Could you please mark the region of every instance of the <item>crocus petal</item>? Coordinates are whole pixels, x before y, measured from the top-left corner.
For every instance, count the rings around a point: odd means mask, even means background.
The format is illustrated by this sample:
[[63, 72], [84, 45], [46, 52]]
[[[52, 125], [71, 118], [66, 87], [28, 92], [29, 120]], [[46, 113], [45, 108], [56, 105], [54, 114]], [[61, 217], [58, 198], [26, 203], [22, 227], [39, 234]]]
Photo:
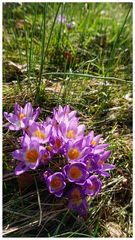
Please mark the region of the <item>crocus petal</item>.
[[18, 127], [15, 125], [10, 124], [6, 124], [5, 127], [9, 129], [9, 130], [16, 131], [20, 130], [20, 127]]
[[78, 126], [78, 130], [77, 134], [79, 135], [83, 135], [84, 134], [85, 126], [86, 125], [82, 124]]
[[90, 132], [87, 137], [88, 137], [88, 140], [90, 144], [91, 142], [94, 137], [94, 131], [93, 130], [91, 131]]
[[29, 164], [29, 168], [33, 170], [34, 170], [38, 167], [39, 163], [39, 159], [37, 159], [36, 163], [32, 164]]
[[15, 115], [11, 113], [8, 114], [7, 112], [4, 112], [4, 116], [10, 123], [15, 124], [16, 124], [17, 120], [18, 122], [18, 117]]
[[102, 135], [98, 135], [92, 139], [96, 142], [96, 146], [98, 144], [100, 139]]
[[[78, 185], [83, 186], [85, 184], [86, 180], [83, 180], [75, 183]], [[88, 175], [87, 176], [88, 178]]]
[[105, 163], [103, 166], [102, 170], [105, 171], [107, 171], [115, 169], [115, 165], [111, 164]]
[[53, 171], [50, 169], [49, 169], [43, 173], [43, 179], [46, 184], [46, 182], [48, 177], [53, 174]]
[[55, 196], [60, 197], [63, 195], [63, 190], [60, 191], [55, 193]]
[[24, 120], [20, 120], [20, 125], [21, 129], [24, 129], [26, 126]]
[[33, 113], [33, 108], [31, 103], [29, 101], [25, 106], [23, 111], [24, 115], [28, 117], [32, 117]]
[[97, 172], [102, 176], [106, 177], [110, 177], [110, 174], [106, 172], [100, 171]]
[[63, 121], [62, 123], [60, 123], [59, 129], [62, 133], [66, 132], [66, 125]]
[[[27, 128], [25, 129], [29, 128], [33, 123], [33, 120], [30, 119], [26, 117], [27, 118], [25, 118], [22, 120], [23, 124], [23, 128]], [[28, 130], [30, 129], [28, 129], [27, 132], [30, 132]]]
[[13, 152], [12, 153], [13, 158], [21, 161], [23, 160], [23, 150], [21, 149], [17, 149], [19, 150], [16, 150]]
[[17, 113], [17, 115], [21, 112], [23, 112], [23, 108], [17, 103], [15, 103], [14, 110], [15, 116]]
[[12, 117], [14, 115], [11, 113], [4, 112], [4, 116], [8, 121], [8, 118]]
[[61, 112], [63, 112], [63, 107], [60, 105], [59, 105], [58, 110], [59, 114]]
[[96, 151], [98, 149], [104, 148], [102, 149], [109, 147], [109, 144], [100, 144], [95, 147]]
[[23, 164], [25, 163], [22, 162], [18, 164], [15, 169], [15, 175], [19, 175], [23, 173], [28, 170], [28, 167]]
[[38, 107], [35, 111], [35, 112], [33, 116], [33, 120], [36, 121], [40, 113], [40, 107]]
[[[21, 145], [22, 145], [24, 140], [24, 136], [22, 136], [19, 138]], [[25, 134], [25, 133], [24, 132], [24, 134]]]
[[111, 153], [111, 151], [109, 149], [107, 152], [106, 150], [102, 156], [102, 158], [105, 162], [107, 160]]
[[69, 116], [69, 119], [73, 119], [71, 118], [75, 117], [76, 113], [76, 111], [71, 111], [73, 112], [70, 112], [68, 116]]
[[52, 127], [53, 126], [49, 125], [45, 128], [46, 135], [48, 136], [50, 133]]
[[93, 148], [92, 153], [97, 154], [103, 154], [104, 152], [104, 148], [101, 148], [97, 149]]
[[31, 140], [30, 142], [30, 137], [26, 134], [25, 133], [23, 140], [21, 141], [21, 145], [23, 145], [25, 147], [29, 147]]
[[39, 149], [39, 140], [38, 142], [36, 137], [31, 137], [30, 148]]
[[88, 208], [88, 204], [85, 198], [83, 198], [83, 205], [86, 210]]
[[70, 121], [69, 125], [69, 129], [73, 129], [76, 130], [78, 126], [78, 120], [75, 118], [74, 118]]

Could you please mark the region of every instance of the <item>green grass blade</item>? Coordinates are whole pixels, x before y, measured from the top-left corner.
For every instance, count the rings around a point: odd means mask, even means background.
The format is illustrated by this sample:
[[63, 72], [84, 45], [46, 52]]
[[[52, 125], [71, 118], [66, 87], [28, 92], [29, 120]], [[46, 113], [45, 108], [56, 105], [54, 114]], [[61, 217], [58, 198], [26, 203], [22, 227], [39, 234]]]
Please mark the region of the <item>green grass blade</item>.
[[45, 38], [46, 32], [45, 34], [46, 24], [46, 16], [45, 12], [47, 12], [47, 6], [45, 2], [44, 13], [44, 18], [43, 33], [42, 43], [41, 58], [41, 63], [40, 70], [39, 79], [36, 91], [35, 98], [36, 100], [38, 96], [40, 91], [39, 92], [40, 88], [42, 77], [43, 68], [45, 63], [45, 59], [47, 54], [48, 49], [52, 35], [53, 30], [55, 25], [56, 20], [61, 4], [62, 3], [59, 3], [56, 13], [51, 29], [50, 34], [46, 45], [46, 49], [45, 46]]
[[51, 72], [49, 73], [45, 73], [45, 75], [53, 75], [64, 76], [62, 75], [66, 76], [64, 75], [70, 76], [81, 77], [85, 77], [89, 78], [98, 79], [105, 80], [103, 79], [109, 80], [121, 82], [126, 83], [130, 83], [131, 85], [132, 81], [130, 81], [118, 78], [112, 77], [95, 76], [94, 75], [86, 74], [85, 74], [73, 72]]

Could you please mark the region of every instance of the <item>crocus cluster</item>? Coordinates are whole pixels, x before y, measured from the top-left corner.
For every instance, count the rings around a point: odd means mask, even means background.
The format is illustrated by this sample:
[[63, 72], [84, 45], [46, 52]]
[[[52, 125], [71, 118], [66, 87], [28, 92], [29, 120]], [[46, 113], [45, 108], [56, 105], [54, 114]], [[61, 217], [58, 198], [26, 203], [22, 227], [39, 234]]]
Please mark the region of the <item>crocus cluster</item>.
[[85, 126], [84, 124], [79, 124], [79, 119], [76, 115], [76, 111], [71, 111], [69, 106], [59, 106], [53, 110], [53, 114], [52, 117], [47, 117], [45, 121], [37, 121], [40, 111], [39, 107], [34, 111], [31, 103], [27, 103], [23, 109], [17, 102], [14, 107], [13, 113], [4, 112], [4, 115], [8, 122], [6, 126], [11, 130], [22, 130], [22, 135], [20, 141], [21, 148], [16, 150], [12, 154], [13, 158], [19, 161], [19, 163], [15, 169], [15, 174], [19, 175], [29, 170], [34, 170], [38, 168], [42, 173], [43, 179], [50, 193], [54, 194], [57, 197], [68, 196], [68, 207], [76, 211], [82, 216], [86, 214], [88, 209], [87, 196], [92, 197], [97, 195], [101, 189], [102, 184], [101, 177], [109, 177], [110, 175], [107, 171], [115, 169], [114, 165], [107, 163], [107, 160], [111, 153], [111, 151], [106, 149], [109, 147], [109, 143], [101, 143], [101, 135], [96, 135], [95, 137], [94, 131], [90, 131], [87, 135], [84, 134]]

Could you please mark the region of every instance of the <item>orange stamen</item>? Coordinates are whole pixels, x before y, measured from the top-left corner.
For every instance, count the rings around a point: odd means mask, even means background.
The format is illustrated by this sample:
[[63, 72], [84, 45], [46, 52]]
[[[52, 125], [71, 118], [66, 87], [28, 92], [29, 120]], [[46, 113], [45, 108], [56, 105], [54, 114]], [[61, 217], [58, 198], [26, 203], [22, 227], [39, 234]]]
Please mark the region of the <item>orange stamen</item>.
[[50, 154], [45, 153], [47, 154], [44, 154], [43, 158], [42, 156], [42, 162], [44, 162], [48, 159], [49, 155]]
[[82, 201], [80, 194], [80, 191], [77, 189], [76, 189], [72, 191], [71, 196], [71, 200], [73, 204], [75, 204], [79, 205], [83, 202]]
[[68, 156], [71, 160], [75, 160], [76, 159], [80, 156], [80, 151], [79, 153], [78, 149], [74, 148], [71, 148], [68, 152]]
[[53, 178], [51, 182], [51, 187], [54, 189], [58, 189], [62, 186], [62, 182], [60, 178], [57, 176]]
[[74, 130], [69, 130], [67, 136], [69, 138], [74, 138], [75, 137]]
[[62, 144], [59, 138], [57, 138], [54, 145], [55, 149], [59, 149], [62, 145]]
[[20, 116], [20, 120], [22, 120], [24, 118], [24, 114], [22, 113], [20, 113], [19, 118]]
[[91, 144], [94, 146], [96, 145], [96, 141], [93, 140]]
[[35, 163], [37, 160], [39, 156], [38, 152], [36, 151], [38, 150], [32, 149], [34, 150], [29, 150], [26, 154], [26, 159], [27, 159], [29, 163]]
[[78, 167], [74, 166], [69, 170], [69, 174], [71, 178], [76, 179], [80, 178], [82, 176], [82, 172], [81, 171]]
[[102, 165], [104, 165], [105, 161], [104, 163], [104, 160], [99, 160], [98, 163]]
[[92, 191], [96, 190], [95, 189], [95, 185], [93, 183], [90, 187], [89, 185], [89, 190]]
[[39, 129], [35, 132], [35, 136], [42, 139], [43, 140], [47, 139], [46, 138], [45, 135], [43, 135]]

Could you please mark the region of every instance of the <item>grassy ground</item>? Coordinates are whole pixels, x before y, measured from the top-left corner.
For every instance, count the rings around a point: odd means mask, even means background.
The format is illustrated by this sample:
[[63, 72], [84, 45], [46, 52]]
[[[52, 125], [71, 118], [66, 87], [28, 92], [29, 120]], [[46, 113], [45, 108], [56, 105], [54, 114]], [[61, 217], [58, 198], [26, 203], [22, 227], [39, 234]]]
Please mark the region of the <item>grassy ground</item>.
[[[16, 101], [23, 105], [30, 100], [35, 107], [40, 105], [42, 114], [39, 118], [43, 119], [52, 113], [52, 108], [59, 105], [69, 104], [72, 109], [77, 109], [81, 122], [85, 123], [88, 131], [92, 129], [98, 134], [102, 133], [106, 141], [110, 143], [112, 152], [110, 161], [118, 167], [111, 173], [111, 177], [103, 180], [103, 188], [99, 196], [89, 201], [89, 211], [88, 218], [84, 220], [67, 209], [67, 199], [57, 199], [50, 195], [37, 174], [17, 177], [13, 174], [16, 163], [11, 157], [11, 152], [18, 147], [17, 134], [9, 131], [4, 128], [3, 133], [3, 222], [3, 236], [8, 237], [119, 237], [132, 237], [132, 231], [132, 5], [128, 3], [68, 3], [64, 4], [44, 3], [26, 3], [21, 5], [12, 3], [3, 4], [3, 105], [4, 111], [11, 112]], [[55, 20], [59, 13], [66, 15], [68, 22], [73, 20], [77, 23], [73, 30], [68, 31], [65, 24], [58, 24]]]

